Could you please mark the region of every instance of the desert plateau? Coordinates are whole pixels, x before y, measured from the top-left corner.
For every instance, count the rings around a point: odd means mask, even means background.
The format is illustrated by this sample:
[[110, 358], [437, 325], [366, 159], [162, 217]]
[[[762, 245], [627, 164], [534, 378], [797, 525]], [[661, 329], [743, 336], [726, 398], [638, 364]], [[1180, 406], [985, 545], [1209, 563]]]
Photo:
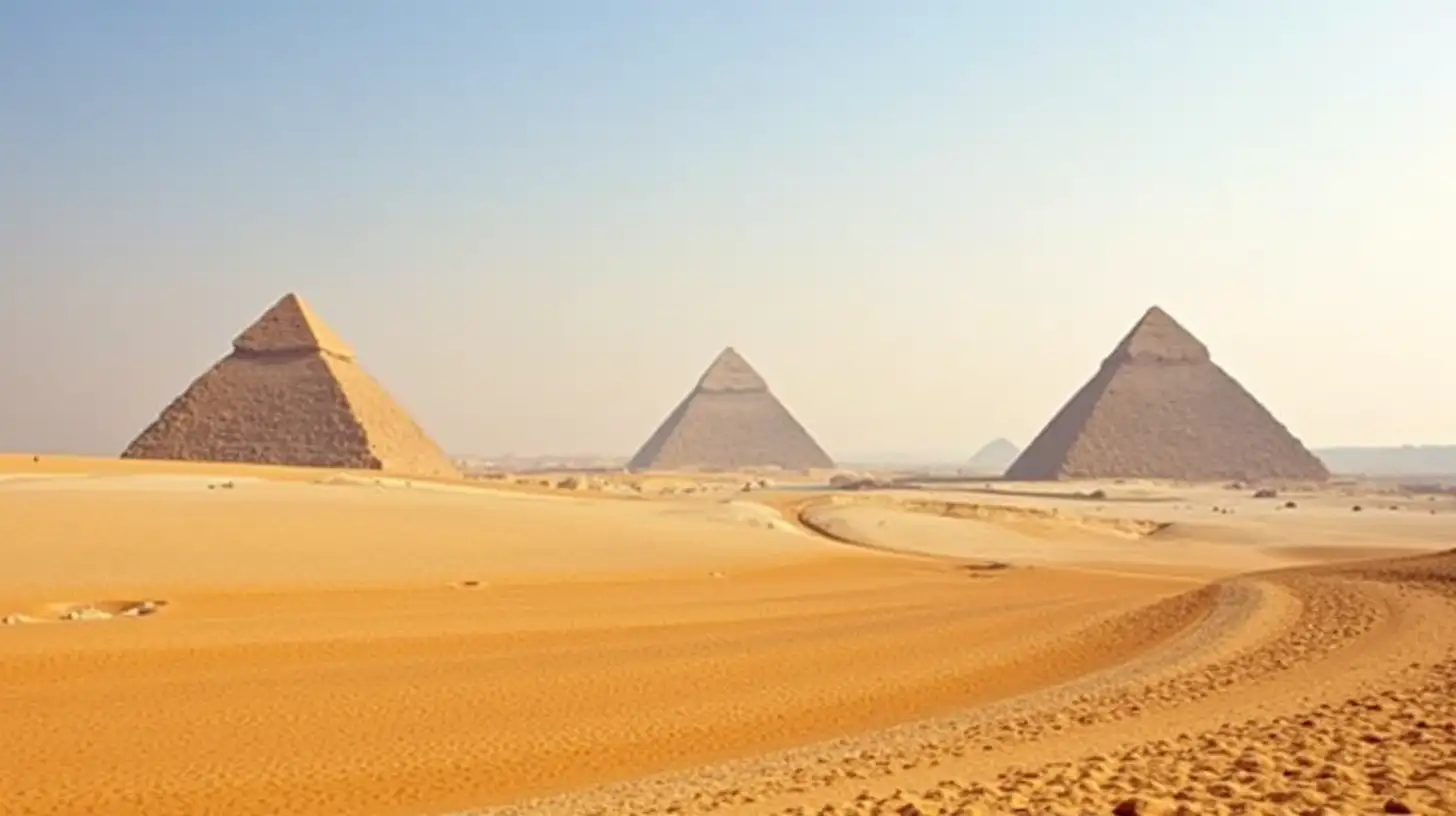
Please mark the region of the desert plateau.
[[172, 814], [227, 813], [511, 814], [1448, 813], [1456, 806], [1456, 554], [1456, 497], [1341, 482], [1256, 496], [1250, 487], [1138, 481], [940, 484], [845, 491], [804, 476], [595, 474], [589, 478], [405, 478], [370, 471], [10, 455], [0, 460], [0, 687], [0, 768], [6, 814]]

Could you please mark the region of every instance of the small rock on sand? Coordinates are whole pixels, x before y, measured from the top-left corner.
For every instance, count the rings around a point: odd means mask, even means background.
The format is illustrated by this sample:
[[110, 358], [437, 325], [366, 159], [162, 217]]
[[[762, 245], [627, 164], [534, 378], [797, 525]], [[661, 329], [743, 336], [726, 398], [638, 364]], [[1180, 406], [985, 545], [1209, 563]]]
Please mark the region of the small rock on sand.
[[69, 610], [61, 616], [63, 621], [70, 621], [108, 620], [112, 617], [109, 613], [90, 607], [82, 607]]
[[160, 607], [155, 601], [147, 600], [136, 604], [124, 610], [122, 614], [127, 616], [136, 617], [147, 616], [156, 613]]

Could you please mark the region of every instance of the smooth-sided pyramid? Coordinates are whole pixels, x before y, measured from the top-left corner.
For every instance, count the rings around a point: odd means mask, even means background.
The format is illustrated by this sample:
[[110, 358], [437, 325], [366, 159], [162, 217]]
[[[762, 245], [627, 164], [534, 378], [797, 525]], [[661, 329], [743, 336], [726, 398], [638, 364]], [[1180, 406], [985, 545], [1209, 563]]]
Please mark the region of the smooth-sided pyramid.
[[392, 398], [355, 362], [353, 350], [335, 335], [296, 294], [287, 294], [233, 341], [233, 351], [191, 384], [122, 454], [123, 458], [188, 460], [384, 470], [416, 475], [456, 475], [456, 469], [440, 449]]
[[693, 389], [628, 463], [629, 470], [728, 470], [777, 466], [784, 469], [833, 468], [833, 461], [770, 391], [766, 383], [731, 346], [717, 357]]
[[998, 438], [985, 445], [976, 452], [966, 464], [965, 469], [976, 473], [995, 474], [1001, 474], [1012, 464], [1019, 455], [1021, 451], [1015, 444], [1004, 438]]
[[1071, 398], [1005, 473], [1010, 480], [1047, 480], [1063, 478], [1148, 478], [1196, 481], [1237, 479], [1320, 481], [1329, 477], [1326, 467], [1242, 386], [1212, 361], [1206, 347], [1156, 305], [1134, 326], [1102, 364], [1096, 375]]

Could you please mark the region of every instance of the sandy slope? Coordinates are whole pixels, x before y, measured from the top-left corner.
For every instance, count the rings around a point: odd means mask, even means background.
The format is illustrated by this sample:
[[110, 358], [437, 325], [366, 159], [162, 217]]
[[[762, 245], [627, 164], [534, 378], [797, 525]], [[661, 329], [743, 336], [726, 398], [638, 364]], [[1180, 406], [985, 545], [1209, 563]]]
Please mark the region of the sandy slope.
[[1354, 515], [1348, 502], [1331, 496], [1305, 496], [1290, 510], [1283, 505], [1292, 499], [1254, 500], [1246, 493], [1199, 491], [1190, 496], [1165, 493], [1163, 500], [1154, 503], [1065, 501], [941, 493], [907, 493], [845, 497], [803, 503], [799, 509], [802, 519], [824, 532], [872, 547], [941, 557], [1045, 565], [1165, 567], [1198, 574], [1235, 573], [1344, 559], [1416, 554], [1443, 549], [1455, 527], [1450, 506], [1398, 508], [1390, 499], [1370, 501], [1368, 514]]
[[107, 465], [95, 474], [13, 478], [0, 482], [0, 539], [7, 568], [0, 580], [0, 610], [51, 621], [64, 609], [151, 599], [169, 602], [148, 618], [20, 625], [0, 628], [0, 716], [13, 738], [0, 745], [0, 776], [13, 785], [7, 806], [19, 812], [192, 813], [205, 802], [222, 812], [410, 813], [481, 804], [775, 748], [946, 711], [1019, 687], [1044, 684], [1096, 668], [1170, 634], [1166, 626], [1096, 649], [1063, 650], [1061, 642], [1092, 615], [1113, 613], [1177, 590], [1178, 585], [1137, 580], [1085, 583], [1056, 573], [981, 577], [964, 571], [846, 549], [800, 532], [763, 506], [736, 502], [629, 502], [526, 496], [454, 486], [377, 486], [364, 477], [273, 480], [271, 473]]
[[[1433, 813], [1455, 800], [1443, 752], [1456, 746], [1450, 697], [1456, 570], [1447, 557], [1375, 567], [1317, 562], [1435, 549], [1456, 540], [1456, 507], [1411, 499], [1304, 494], [1293, 511], [1230, 491], [1109, 484], [1106, 500], [948, 491], [861, 497], [837, 505], [801, 492], [649, 501], [517, 494], [459, 481], [378, 480], [373, 474], [0, 457], [0, 611], [47, 622], [90, 602], [112, 612], [144, 599], [169, 601], [145, 617], [0, 626], [0, 813], [433, 813], [515, 803], [503, 812], [556, 813], [1100, 813], [1137, 794], [1186, 804], [1196, 812], [1301, 812], [1291, 802], [1361, 813], [1391, 797]], [[805, 533], [800, 516], [811, 515], [849, 545]], [[983, 570], [985, 560], [1012, 561], [1013, 569]]]
[[[1368, 556], [1390, 530], [1379, 520], [1366, 524], [1363, 548], [1352, 521], [1334, 547], [1294, 549], [1306, 563], [1321, 553], [1341, 563], [1240, 575], [1156, 603], [1108, 625], [1124, 633], [1209, 605], [1197, 624], [1173, 639], [1102, 672], [941, 717], [750, 759], [488, 812], [499, 813], [949, 814], [1206, 813], [1456, 813], [1456, 701], [1450, 694], [1456, 658], [1456, 554], [1415, 556], [1399, 561], [1347, 562], [1349, 548]], [[872, 501], [875, 513], [861, 518], [830, 507], [841, 532], [883, 547], [896, 540], [945, 558], [981, 558], [991, 537], [982, 529], [968, 534], [960, 551], [939, 518], [896, 518]], [[1236, 524], [1210, 543], [1260, 551], [1268, 542]], [[1455, 539], [1447, 506], [1426, 547]], [[1301, 541], [1305, 522], [1290, 521], [1274, 539]], [[1069, 546], [1110, 546], [1070, 532], [1062, 537]], [[1125, 539], [1132, 559], [1144, 540]]]
[[[1056, 813], [1187, 814], [1215, 813], [1456, 813], [1456, 703], [1450, 692], [1456, 676], [1456, 555], [1443, 555], [1402, 562], [1241, 579], [1218, 587], [1223, 594], [1238, 593], [1246, 614], [1196, 633], [1194, 650], [1175, 649], [1123, 669], [1114, 682], [1067, 697], [1030, 697], [1019, 705], [908, 751], [875, 757], [874, 771], [894, 784], [845, 785], [840, 777], [824, 779], [821, 791], [799, 791], [743, 806], [720, 794], [718, 812], [888, 814]], [[1287, 593], [1286, 603], [1242, 592], [1250, 587]]]
[[422, 484], [394, 487], [343, 483], [327, 473], [322, 484], [247, 479], [226, 475], [122, 475], [0, 481], [0, 539], [9, 542], [0, 599], [21, 594], [40, 600], [55, 593], [191, 593], [210, 590], [375, 585], [441, 586], [464, 580], [561, 579], [601, 573], [703, 568], [725, 561], [775, 560], [821, 556], [834, 550], [811, 537], [779, 533], [753, 508], [714, 507], [714, 513], [684, 513], [669, 505], [530, 496], [476, 488]]

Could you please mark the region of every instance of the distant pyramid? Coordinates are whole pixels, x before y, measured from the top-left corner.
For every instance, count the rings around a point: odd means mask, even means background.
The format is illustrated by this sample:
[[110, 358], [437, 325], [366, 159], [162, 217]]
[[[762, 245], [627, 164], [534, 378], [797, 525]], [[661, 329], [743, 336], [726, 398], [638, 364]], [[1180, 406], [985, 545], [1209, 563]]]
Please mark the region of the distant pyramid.
[[423, 475], [454, 475], [457, 471], [440, 449], [354, 360], [353, 350], [332, 332], [297, 295], [287, 294], [233, 341], [233, 351], [191, 384], [123, 453], [122, 458], [191, 460], [384, 470]]
[[1001, 474], [1008, 468], [1021, 452], [1015, 444], [1004, 438], [998, 438], [983, 446], [966, 464], [965, 469], [973, 472], [989, 474]]
[[628, 463], [629, 470], [732, 469], [774, 466], [786, 469], [833, 468], [833, 461], [774, 396], [763, 379], [731, 346], [718, 356], [693, 389]]
[[1206, 347], [1157, 306], [1150, 309], [1103, 362], [1097, 374], [1072, 397], [1005, 473], [1011, 480], [1046, 480], [1062, 478], [1155, 478], [1194, 481], [1234, 479], [1325, 480], [1329, 475], [1326, 467], [1252, 396], [1212, 361]]

